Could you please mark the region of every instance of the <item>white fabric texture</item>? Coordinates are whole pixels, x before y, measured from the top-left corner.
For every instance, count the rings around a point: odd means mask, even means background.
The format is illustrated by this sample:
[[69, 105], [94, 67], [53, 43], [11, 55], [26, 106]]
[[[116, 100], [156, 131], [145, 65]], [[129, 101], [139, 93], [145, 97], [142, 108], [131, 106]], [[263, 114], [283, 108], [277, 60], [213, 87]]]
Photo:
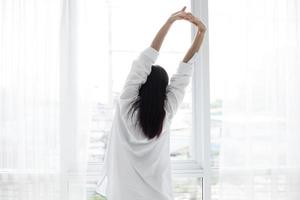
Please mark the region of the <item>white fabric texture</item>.
[[[221, 129], [219, 170], [218, 174], [219, 185], [213, 186], [220, 199], [225, 200], [300, 200], [300, 194], [300, 70], [300, 5], [298, 0], [276, 0], [272, 1], [264, 0], [250, 0], [234, 1], [211, 0], [210, 5], [210, 33], [211, 67], [215, 74], [212, 87], [220, 82], [220, 87], [222, 103], [222, 124]], [[226, 23], [226, 31], [223, 30]]]
[[[133, 62], [131, 70], [128, 76], [123, 90], [118, 101], [111, 132], [109, 136], [108, 148], [105, 156], [104, 169], [101, 177], [98, 183], [97, 192], [106, 195], [108, 200], [130, 199], [133, 200], [169, 200], [173, 199], [171, 176], [171, 168], [169, 151], [170, 133], [170, 124], [174, 115], [183, 99], [186, 87], [190, 82], [193, 70], [193, 62], [197, 54], [187, 63], [180, 62], [177, 72], [173, 75], [167, 88], [167, 95], [165, 107], [166, 113], [162, 132], [160, 137], [149, 140], [144, 136], [140, 127], [135, 126], [136, 114], [132, 118], [128, 118], [128, 111], [133, 100], [138, 96], [138, 92], [140, 85], [144, 83], [151, 71], [151, 67], [155, 62], [159, 53], [151, 47], [149, 47], [141, 53], [137, 59]], [[103, 192], [103, 184], [107, 182], [107, 187], [105, 186]]]
[[82, 138], [87, 134], [84, 127], [88, 127], [87, 121], [81, 118], [85, 115], [78, 105], [81, 101], [78, 97], [76, 87], [76, 66], [74, 62], [75, 42], [73, 35], [76, 31], [74, 27], [74, 1], [64, 0], [37, 0], [32, 1], [12, 0], [8, 1], [0, 1], [0, 117], [0, 200], [69, 200], [84, 199], [86, 195], [85, 188], [86, 184], [84, 179], [79, 178], [86, 170], [86, 147]]

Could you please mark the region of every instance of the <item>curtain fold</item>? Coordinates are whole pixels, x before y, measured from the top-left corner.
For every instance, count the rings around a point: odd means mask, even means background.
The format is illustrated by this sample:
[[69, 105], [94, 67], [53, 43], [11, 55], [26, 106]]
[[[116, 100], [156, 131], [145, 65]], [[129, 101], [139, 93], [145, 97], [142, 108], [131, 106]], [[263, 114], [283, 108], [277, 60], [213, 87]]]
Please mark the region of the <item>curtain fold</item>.
[[51, 1], [45, 0], [32, 0], [28, 1], [18, 0], [0, 1], [0, 132], [0, 199], [7, 200], [23, 199], [28, 200], [37, 200], [84, 199], [85, 195], [86, 135], [88, 124], [84, 117], [86, 112], [81, 105], [82, 100], [78, 95], [78, 89], [76, 83], [77, 73], [75, 63], [76, 46], [73, 39], [76, 35], [76, 25], [74, 17], [76, 13], [76, 1], [60, 0]]
[[[238, 2], [229, 0], [222, 13], [223, 19], [218, 19], [220, 23], [226, 25], [223, 29], [222, 37], [224, 41], [220, 41], [220, 48], [223, 72], [222, 119], [222, 133], [220, 145], [219, 176], [219, 199], [226, 200], [296, 200], [300, 199], [300, 158], [299, 154], [300, 146], [300, 58], [300, 36], [299, 32], [300, 18], [299, 13], [300, 9], [299, 2], [286, 0], [262, 1], [254, 0], [243, 0]], [[213, 18], [211, 27], [217, 18]]]

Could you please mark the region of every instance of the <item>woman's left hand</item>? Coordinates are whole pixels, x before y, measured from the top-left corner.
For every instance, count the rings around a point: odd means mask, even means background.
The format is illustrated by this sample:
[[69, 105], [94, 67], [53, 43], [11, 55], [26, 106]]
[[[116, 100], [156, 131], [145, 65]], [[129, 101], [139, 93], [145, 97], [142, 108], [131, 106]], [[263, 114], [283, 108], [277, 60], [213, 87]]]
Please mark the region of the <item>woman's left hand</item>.
[[199, 31], [204, 32], [206, 31], [206, 27], [202, 21], [198, 18], [196, 16], [192, 15], [193, 14], [189, 12], [189, 13], [186, 14], [187, 16], [185, 19], [189, 21], [195, 25], [196, 26], [197, 26]]

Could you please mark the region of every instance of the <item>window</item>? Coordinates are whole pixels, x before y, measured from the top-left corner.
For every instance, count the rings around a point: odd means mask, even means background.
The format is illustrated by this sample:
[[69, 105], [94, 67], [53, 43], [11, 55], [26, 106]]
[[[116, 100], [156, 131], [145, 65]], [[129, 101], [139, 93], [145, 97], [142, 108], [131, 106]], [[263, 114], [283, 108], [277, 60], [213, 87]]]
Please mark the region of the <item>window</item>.
[[[90, 50], [97, 52], [98, 56], [94, 57], [91, 62], [94, 67], [92, 70], [94, 75], [93, 80], [93, 91], [91, 96], [92, 102], [94, 115], [93, 124], [93, 131], [103, 131], [103, 138], [110, 129], [110, 123], [112, 119], [112, 112], [114, 108], [114, 102], [121, 90], [126, 77], [130, 69], [133, 60], [138, 54], [142, 50], [147, 47], [160, 27], [168, 17], [171, 9], [160, 9], [161, 15], [152, 13], [156, 7], [155, 2], [134, 1], [128, 2], [113, 0], [99, 3], [104, 8], [101, 16], [95, 18], [99, 24], [106, 24], [107, 26], [99, 27], [96, 35], [91, 37], [93, 47], [98, 49]], [[171, 149], [171, 156], [173, 160], [187, 160], [192, 158], [192, 150], [190, 146], [192, 130], [192, 102], [191, 85], [187, 90], [187, 94], [177, 116], [176, 117], [172, 126]], [[168, 74], [173, 74], [177, 68], [179, 62], [188, 48], [190, 43], [189, 24], [180, 22], [173, 26], [165, 42], [161, 52], [161, 55], [156, 62], [167, 69]], [[90, 154], [93, 161], [100, 162], [103, 158], [103, 148], [98, 151]], [[173, 7], [177, 9], [182, 5], [187, 5], [187, 0], [176, 3]], [[134, 4], [137, 8], [137, 12], [132, 13], [128, 12]], [[97, 31], [97, 28], [92, 27], [91, 33]], [[180, 38], [179, 42], [175, 43], [173, 42], [176, 38]], [[96, 45], [99, 41], [102, 45]], [[102, 147], [106, 146], [104, 141]], [[96, 133], [96, 138], [100, 135]]]
[[[123, 86], [126, 77], [130, 69], [133, 59], [145, 48], [150, 45], [152, 40], [156, 33], [171, 13], [179, 9], [185, 5], [190, 9], [192, 4], [189, 0], [182, 0], [170, 3], [170, 2], [156, 0], [152, 1], [130, 0], [125, 2], [120, 0], [112, 0], [108, 1], [88, 1], [82, 2], [80, 6], [82, 19], [79, 30], [79, 74], [82, 81], [81, 85], [89, 91], [86, 97], [90, 111], [90, 129], [88, 169], [91, 178], [89, 182], [91, 187], [94, 185], [104, 157], [104, 151], [106, 147], [107, 135], [110, 130], [113, 117], [114, 108], [114, 104]], [[203, 145], [197, 143], [203, 139], [203, 134], [200, 130], [200, 127], [196, 127], [194, 123], [196, 112], [200, 107], [194, 107], [195, 98], [199, 98], [200, 96], [195, 97], [192, 91], [198, 89], [192, 86], [199, 83], [194, 80], [187, 89], [184, 101], [173, 122], [172, 126], [170, 154], [174, 171], [174, 191], [177, 199], [202, 199], [203, 169]], [[180, 21], [173, 26], [166, 39], [157, 62], [159, 64], [165, 68], [170, 76], [174, 73], [177, 68], [180, 61], [191, 44], [191, 24]], [[134, 13], [132, 8], [133, 4], [135, 8]], [[199, 72], [194, 76], [200, 76]], [[198, 116], [202, 114], [197, 113]]]

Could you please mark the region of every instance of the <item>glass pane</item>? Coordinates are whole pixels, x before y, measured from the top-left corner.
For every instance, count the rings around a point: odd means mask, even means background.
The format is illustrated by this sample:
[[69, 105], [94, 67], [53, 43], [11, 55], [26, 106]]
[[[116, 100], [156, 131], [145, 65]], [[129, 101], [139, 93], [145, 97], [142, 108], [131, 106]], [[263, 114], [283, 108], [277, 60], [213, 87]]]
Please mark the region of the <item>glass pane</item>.
[[[190, 11], [190, 4], [188, 0], [181, 0], [174, 2], [160, 1], [130, 0], [125, 2], [120, 0], [102, 1], [90, 1], [81, 2], [79, 16], [83, 19], [80, 25], [78, 37], [79, 39], [79, 52], [78, 56], [79, 64], [80, 85], [84, 88], [85, 93], [83, 94], [90, 111], [90, 124], [89, 163], [98, 163], [103, 161], [104, 151], [106, 147], [107, 135], [110, 131], [114, 110], [114, 104], [119, 95], [131, 66], [132, 62], [141, 51], [150, 45], [152, 40], [156, 33], [171, 13], [181, 8], [186, 5]], [[183, 103], [180, 108], [173, 122], [171, 136], [171, 157], [176, 160], [191, 159], [192, 109], [192, 99], [191, 86], [189, 86]], [[189, 23], [179, 21], [174, 25], [166, 38], [158, 59], [157, 63], [165, 68], [170, 77], [176, 70], [185, 53], [189, 47], [191, 39], [190, 34], [191, 27]]]
[[[186, 178], [188, 177], [173, 177], [173, 188], [174, 200], [202, 200], [202, 189], [203, 179], [199, 177], [199, 178], [192, 177]], [[96, 183], [95, 181], [89, 181], [87, 185], [87, 199], [90, 200], [104, 200], [106, 199], [102, 197], [94, 192]]]
[[175, 177], [177, 178], [173, 178], [173, 186], [174, 196], [174, 200], [202, 200], [202, 189], [203, 179], [199, 177], [200, 178], [186, 178], [188, 177], [181, 178]]

